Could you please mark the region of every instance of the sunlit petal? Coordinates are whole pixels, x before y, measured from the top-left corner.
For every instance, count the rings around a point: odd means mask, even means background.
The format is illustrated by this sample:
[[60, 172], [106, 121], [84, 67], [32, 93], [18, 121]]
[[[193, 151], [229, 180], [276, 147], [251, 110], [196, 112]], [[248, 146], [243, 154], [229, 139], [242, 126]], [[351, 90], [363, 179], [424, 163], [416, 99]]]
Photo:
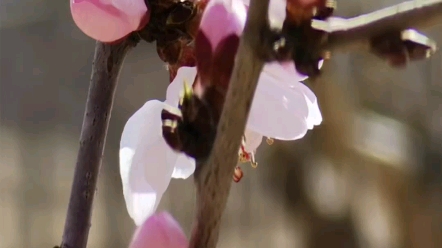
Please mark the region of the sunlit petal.
[[172, 178], [179, 179], [186, 179], [192, 175], [194, 173], [195, 169], [195, 159], [189, 157], [184, 154], [180, 154], [177, 159], [172, 175]]
[[165, 105], [161, 102], [154, 100], [149, 101], [132, 116], [127, 122], [122, 134], [120, 146], [120, 170], [123, 186], [123, 191], [129, 215], [133, 218], [136, 224], [139, 225], [156, 210], [162, 196], [169, 184], [177, 159], [178, 154], [172, 151], [162, 138], [160, 114]]
[[259, 81], [252, 104], [247, 125], [248, 128], [265, 136], [283, 140], [292, 140], [302, 138], [306, 133], [308, 128], [306, 120], [308, 115], [308, 107], [304, 95], [298, 92], [292, 92], [287, 88], [285, 89], [278, 84], [278, 81], [267, 74], [263, 73], [260, 77]]
[[293, 63], [280, 64], [276, 63], [266, 64], [260, 77], [251, 110], [248, 122], [248, 128], [265, 136], [283, 140], [293, 140], [301, 138], [305, 135], [308, 129], [312, 129], [315, 125], [319, 125], [322, 121], [322, 117], [317, 102], [316, 97], [310, 89], [298, 81], [303, 77], [295, 71]]
[[245, 24], [246, 14], [247, 14], [245, 6], [241, 0], [210, 0], [203, 14], [201, 21], [200, 28], [207, 38], [209, 39], [212, 49], [215, 49], [221, 40], [228, 36], [232, 34], [237, 34], [238, 36], [241, 34]]

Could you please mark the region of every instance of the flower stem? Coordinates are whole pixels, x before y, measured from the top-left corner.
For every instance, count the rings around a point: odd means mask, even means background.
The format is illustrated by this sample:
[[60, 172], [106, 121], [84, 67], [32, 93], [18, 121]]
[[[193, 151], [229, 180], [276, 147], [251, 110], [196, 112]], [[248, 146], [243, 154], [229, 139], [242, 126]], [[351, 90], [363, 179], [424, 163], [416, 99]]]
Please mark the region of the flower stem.
[[75, 170], [67, 214], [61, 246], [61, 248], [86, 248], [88, 237], [91, 221], [92, 209], [99, 171], [101, 165], [105, 142], [119, 74], [123, 64], [124, 59], [129, 50], [137, 44], [138, 40], [130, 36], [117, 44], [106, 44], [99, 42], [96, 43], [92, 72], [84, 117], [80, 137], [80, 143]]
[[197, 212], [196, 221], [190, 243], [190, 248], [215, 248], [217, 243], [219, 234], [220, 220], [225, 208], [231, 185], [233, 173], [237, 163], [238, 150], [240, 146], [253, 97], [264, 62], [257, 52], [265, 48], [263, 36], [267, 27], [267, 16], [269, 0], [251, 0], [244, 31], [239, 46], [232, 75], [230, 81], [225, 103], [218, 127], [213, 149], [207, 161], [197, 161], [197, 168], [195, 172], [195, 182], [197, 190]]

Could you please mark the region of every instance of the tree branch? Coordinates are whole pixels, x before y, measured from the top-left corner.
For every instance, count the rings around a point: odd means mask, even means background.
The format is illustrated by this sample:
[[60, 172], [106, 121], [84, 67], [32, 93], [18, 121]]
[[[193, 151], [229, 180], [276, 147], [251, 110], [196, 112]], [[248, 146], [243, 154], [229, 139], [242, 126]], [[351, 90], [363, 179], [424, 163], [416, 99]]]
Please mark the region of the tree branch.
[[137, 44], [138, 40], [131, 36], [114, 45], [97, 42], [95, 48], [95, 52], [92, 72], [86, 106], [80, 138], [80, 144], [71, 192], [67, 214], [61, 247], [64, 248], [86, 248], [88, 237], [90, 227], [92, 208], [96, 187], [99, 170], [102, 162], [102, 157], [115, 93], [117, 85], [118, 76], [123, 64], [124, 59], [129, 50]]
[[370, 39], [374, 37], [390, 31], [400, 31], [409, 28], [427, 28], [438, 24], [442, 24], [442, 0], [412, 0], [366, 14], [352, 18], [346, 19], [338, 19], [332, 18], [326, 21], [313, 20], [312, 25], [313, 29], [322, 30], [329, 33], [328, 41], [326, 47], [332, 50], [347, 51], [368, 51], [370, 48]]
[[232, 175], [238, 160], [237, 156], [243, 134], [260, 73], [264, 64], [263, 58], [258, 57], [257, 51], [263, 50], [262, 36], [267, 26], [267, 16], [269, 0], [251, 0], [244, 31], [239, 46], [234, 67], [229, 86], [224, 107], [218, 127], [214, 146], [208, 160], [202, 164], [197, 164], [197, 170], [195, 174], [195, 182], [197, 189], [197, 216], [190, 243], [190, 248], [215, 248], [218, 240], [220, 221], [226, 205], [232, 181]]
[[[224, 107], [218, 127], [215, 142], [209, 159], [202, 164], [197, 164], [197, 170], [195, 174], [195, 182], [197, 189], [197, 214], [189, 248], [215, 248], [218, 240], [220, 221], [227, 202], [232, 180], [232, 175], [237, 162], [238, 148], [243, 134], [259, 76], [264, 63], [258, 52], [262, 49], [267, 49], [262, 42], [263, 35], [267, 29], [266, 17], [268, 8], [269, 0], [251, 0], [246, 25], [241, 40]], [[394, 30], [401, 30], [411, 27], [428, 27], [437, 23], [441, 23], [442, 11], [442, 0], [417, 0], [403, 3], [365, 15], [348, 19], [321, 21], [313, 20], [312, 27], [330, 33], [326, 47], [335, 50], [345, 50], [363, 47], [367, 50], [370, 49], [369, 40], [376, 36]]]

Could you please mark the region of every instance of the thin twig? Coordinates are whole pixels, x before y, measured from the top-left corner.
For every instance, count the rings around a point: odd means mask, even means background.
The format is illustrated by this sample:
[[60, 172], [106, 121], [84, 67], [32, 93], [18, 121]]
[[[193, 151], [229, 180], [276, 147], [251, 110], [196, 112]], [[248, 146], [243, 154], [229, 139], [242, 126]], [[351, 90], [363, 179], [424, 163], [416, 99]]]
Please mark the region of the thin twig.
[[347, 19], [334, 19], [332, 18], [327, 21], [313, 20], [312, 27], [316, 29], [325, 31], [330, 33], [327, 44], [327, 48], [346, 52], [351, 51], [368, 51], [370, 48], [369, 40], [372, 38], [390, 31], [400, 31], [409, 28], [428, 28], [442, 23], [442, 0], [416, 0], [405, 2], [366, 14]]
[[80, 138], [80, 144], [70, 198], [65, 225], [61, 247], [64, 248], [85, 248], [87, 244], [88, 236], [91, 223], [91, 216], [93, 203], [99, 170], [102, 162], [102, 158], [111, 112], [119, 74], [123, 64], [124, 59], [129, 50], [137, 44], [137, 40], [130, 36], [120, 43], [112, 45], [99, 42], [96, 43], [92, 72], [86, 106]]
[[218, 127], [214, 147], [207, 161], [203, 164], [197, 164], [198, 170], [195, 174], [195, 182], [197, 189], [197, 217], [190, 243], [190, 248], [215, 248], [217, 243], [219, 234], [220, 220], [225, 208], [231, 185], [233, 172], [237, 163], [237, 155], [241, 137], [244, 131], [250, 108], [260, 73], [264, 64], [263, 60], [255, 52], [263, 49], [262, 36], [267, 24], [267, 16], [269, 0], [251, 0], [245, 27], [239, 46], [234, 69], [232, 74], [224, 107]]

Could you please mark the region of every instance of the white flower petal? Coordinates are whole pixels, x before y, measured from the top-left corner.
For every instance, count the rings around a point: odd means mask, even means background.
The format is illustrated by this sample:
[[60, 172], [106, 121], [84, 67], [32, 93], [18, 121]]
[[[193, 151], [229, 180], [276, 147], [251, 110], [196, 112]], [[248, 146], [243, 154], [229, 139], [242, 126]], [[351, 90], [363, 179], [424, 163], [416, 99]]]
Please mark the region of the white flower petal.
[[[308, 77], [304, 75], [297, 72], [296, 68], [293, 62], [272, 62], [270, 63], [266, 63], [263, 69], [263, 72], [265, 72], [277, 79], [283, 84], [291, 84], [294, 82], [298, 83], [298, 82], [306, 80]], [[288, 80], [287, 76], [289, 75], [291, 80]]]
[[290, 64], [286, 64], [268, 63], [264, 68], [260, 76], [257, 88], [248, 121], [248, 128], [265, 136], [283, 140], [293, 140], [301, 138], [305, 135], [308, 129], [312, 129], [315, 125], [319, 125], [322, 121], [322, 117], [314, 93], [303, 84], [299, 82], [300, 76], [294, 69], [294, 67], [290, 68]]
[[292, 87], [293, 90], [298, 90], [303, 92], [306, 98], [306, 99], [308, 106], [308, 112], [307, 123], [310, 129], [321, 124], [323, 119], [322, 120], [322, 115], [315, 95], [307, 86], [302, 83], [298, 83], [295, 87]]
[[160, 116], [165, 104], [159, 101], [149, 101], [132, 116], [125, 125], [121, 139], [120, 148], [120, 171], [122, 179], [124, 196], [129, 214], [134, 220], [136, 225], [140, 225], [149, 216], [154, 213], [163, 195], [169, 184], [178, 154], [173, 152], [165, 142], [162, 136], [161, 127], [161, 120]]
[[171, 105], [176, 107], [178, 104], [180, 92], [183, 90], [184, 81], [185, 82], [191, 87], [194, 82], [195, 78], [197, 74], [197, 70], [196, 67], [180, 67], [177, 72], [177, 74], [173, 81], [170, 84], [167, 89], [166, 97], [166, 101], [165, 102]]
[[248, 129], [246, 129], [245, 132], [245, 136], [246, 140], [245, 149], [247, 152], [252, 152], [256, 150], [258, 148], [262, 141], [263, 135]]
[[195, 161], [193, 158], [189, 157], [184, 154], [179, 154], [173, 171], [172, 178], [179, 179], [186, 179], [192, 175], [194, 173], [195, 169]]
[[265, 136], [283, 140], [292, 140], [302, 138], [306, 134], [308, 127], [307, 121], [308, 111], [308, 105], [302, 92], [296, 91], [292, 91], [283, 84], [290, 78], [286, 78], [283, 82], [269, 73], [263, 72], [260, 77], [253, 101], [252, 106], [247, 124], [248, 128]]

